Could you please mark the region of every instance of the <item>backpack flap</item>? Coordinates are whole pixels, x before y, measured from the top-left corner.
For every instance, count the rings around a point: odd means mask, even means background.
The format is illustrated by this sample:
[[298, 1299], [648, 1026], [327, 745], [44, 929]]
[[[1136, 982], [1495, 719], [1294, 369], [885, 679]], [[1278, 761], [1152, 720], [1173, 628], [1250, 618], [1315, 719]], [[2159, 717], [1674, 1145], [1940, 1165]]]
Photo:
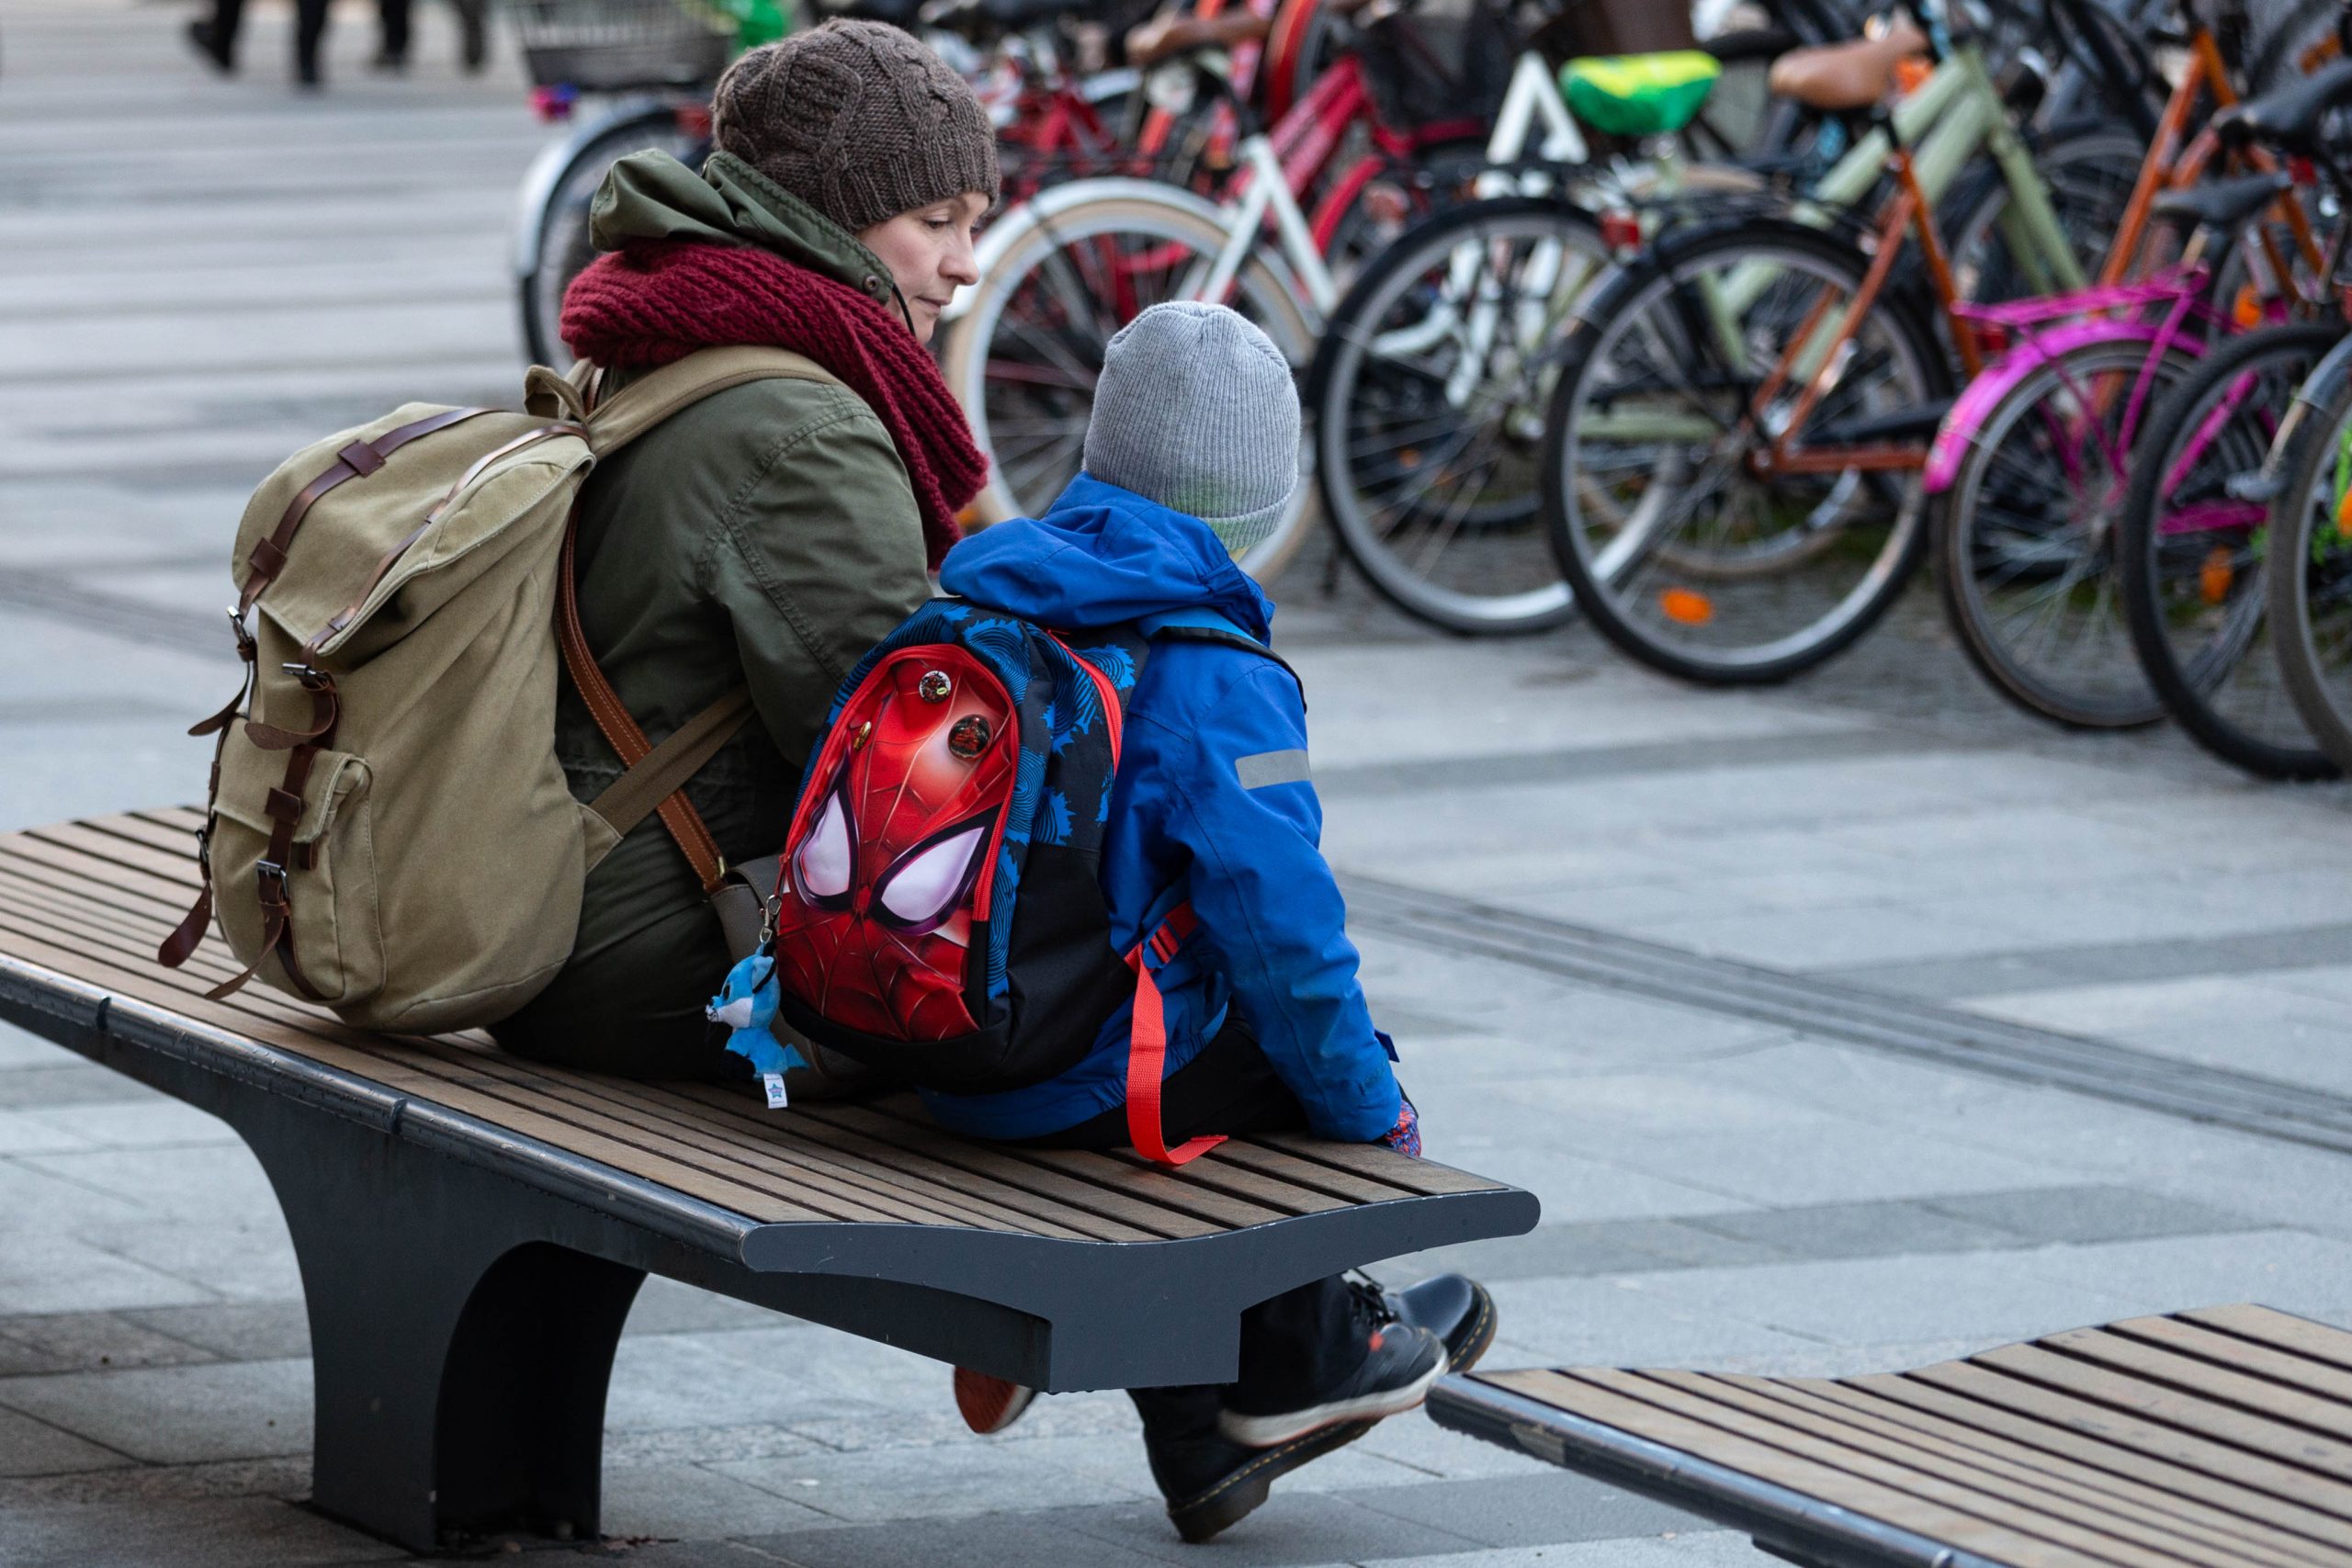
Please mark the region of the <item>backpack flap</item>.
[[495, 415], [473, 434], [504, 436], [485, 452], [479, 440], [456, 447], [393, 489], [383, 486], [390, 468], [369, 483], [367, 506], [338, 513], [334, 559], [308, 571], [300, 555], [259, 606], [316, 657], [353, 667], [405, 636], [514, 549], [534, 547], [568, 512], [580, 480], [594, 462], [581, 426], [517, 415]]

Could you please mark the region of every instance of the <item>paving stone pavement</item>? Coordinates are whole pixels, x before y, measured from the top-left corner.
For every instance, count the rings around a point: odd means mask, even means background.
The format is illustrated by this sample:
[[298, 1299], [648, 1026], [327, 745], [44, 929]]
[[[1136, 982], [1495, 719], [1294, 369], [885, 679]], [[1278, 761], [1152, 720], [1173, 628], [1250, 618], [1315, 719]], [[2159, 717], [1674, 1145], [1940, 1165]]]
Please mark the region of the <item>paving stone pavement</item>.
[[[2153, 1074], [2180, 1062], [2261, 1076], [2330, 1105], [2352, 1094], [2352, 796], [2242, 781], [2165, 733], [2090, 738], [2047, 731], [1982, 691], [1918, 594], [1860, 650], [1805, 683], [1762, 694], [1691, 692], [1628, 670], [1582, 633], [1511, 645], [1442, 640], [1399, 621], [1313, 553], [1280, 584], [1284, 647], [1307, 677], [1331, 855], [1351, 875], [1739, 963], [1863, 987], [2131, 1049]], [[539, 141], [511, 59], [477, 83], [453, 76], [447, 11], [423, 6], [418, 71], [406, 81], [368, 77], [366, 11], [339, 14], [331, 92], [301, 99], [280, 78], [286, 11], [255, 0], [244, 77], [200, 73], [175, 39], [187, 6], [115, 0], [0, 0], [0, 829], [191, 796], [204, 763], [178, 728], [218, 705], [232, 667], [219, 623], [228, 537], [244, 491], [279, 455], [399, 400], [512, 400], [519, 376], [503, 253], [512, 193]], [[2064, 1091], [1414, 940], [1407, 923], [1362, 941], [1375, 1010], [1399, 1037], [1434, 1156], [1531, 1187], [1546, 1207], [1537, 1232], [1384, 1266], [1398, 1280], [1442, 1264], [1484, 1275], [1501, 1303], [1497, 1363], [1672, 1363], [1798, 1374], [1888, 1369], [2132, 1313], [2249, 1298], [2352, 1325], [2352, 1161], [2330, 1150]], [[640, 1564], [1411, 1564], [1422, 1568], [1741, 1568], [1762, 1562], [1739, 1537], [1407, 1417], [1301, 1472], [1214, 1553], [1182, 1548], [1163, 1523], [1121, 1397], [1054, 1397], [1000, 1439], [964, 1434], [936, 1365], [656, 1280], [631, 1315], [608, 1406], [606, 1556]], [[261, 1172], [221, 1125], [28, 1036], [0, 1030], [0, 1563], [292, 1565], [394, 1561], [400, 1552], [307, 1512], [308, 1339], [287, 1235]]]

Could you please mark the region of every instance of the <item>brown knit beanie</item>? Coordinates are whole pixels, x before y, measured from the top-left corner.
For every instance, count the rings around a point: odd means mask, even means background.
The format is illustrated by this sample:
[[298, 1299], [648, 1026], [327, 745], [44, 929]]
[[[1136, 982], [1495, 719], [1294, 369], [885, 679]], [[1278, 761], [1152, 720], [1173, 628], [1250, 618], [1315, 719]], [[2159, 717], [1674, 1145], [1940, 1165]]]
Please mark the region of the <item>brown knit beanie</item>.
[[854, 233], [899, 214], [970, 191], [996, 199], [1000, 177], [993, 130], [969, 85], [928, 48], [904, 30], [873, 21], [837, 19], [746, 52], [732, 63], [717, 85], [713, 107], [714, 142]]

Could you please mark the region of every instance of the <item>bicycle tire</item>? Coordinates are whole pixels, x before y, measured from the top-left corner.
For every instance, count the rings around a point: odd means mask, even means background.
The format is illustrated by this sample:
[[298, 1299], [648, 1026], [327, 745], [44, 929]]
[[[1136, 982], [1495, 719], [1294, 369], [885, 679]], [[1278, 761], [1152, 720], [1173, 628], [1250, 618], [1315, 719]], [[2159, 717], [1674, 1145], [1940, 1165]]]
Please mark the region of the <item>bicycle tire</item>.
[[[2137, 435], [2132, 384], [2103, 384], [2096, 395], [2101, 423], [2088, 457], [2110, 457], [2103, 473], [2086, 468], [2091, 513], [2080, 527], [2061, 513], [2053, 533], [2047, 494], [2035, 491], [2012, 507], [2010, 488], [2069, 471], [2066, 465], [2020, 456], [2008, 438], [2075, 431], [2060, 411], [2029, 421], [2046, 403], [2062, 412], [2068, 398], [2082, 402], [2079, 378], [2132, 376], [2150, 364], [2151, 341], [2126, 324], [2118, 324], [2118, 335], [2076, 345], [2039, 362], [1984, 414], [1951, 483], [1940, 537], [1939, 582], [1948, 617], [1971, 661], [1996, 690], [2024, 709], [2072, 728], [2134, 728], [2161, 721], [2165, 710], [2132, 649], [2112, 569], [2118, 502]], [[2022, 582], [2034, 588], [2044, 624], [2070, 610], [2085, 583], [2090, 585], [2085, 635], [2111, 645], [2087, 673], [2061, 677], [2027, 656], [2023, 635], [1989, 602], [1988, 592]], [[2156, 362], [2143, 406], [2162, 400], [2187, 375], [2195, 359], [2177, 348]], [[2123, 423], [2111, 431], [2105, 424], [2110, 409]]]
[[[1316, 477], [1323, 509], [1346, 556], [1375, 591], [1403, 612], [1459, 636], [1526, 634], [1560, 626], [1575, 613], [1570, 590], [1560, 576], [1538, 514], [1537, 471], [1545, 386], [1535, 355], [1559, 318], [1548, 307], [1532, 342], [1498, 351], [1513, 356], [1514, 392], [1478, 422], [1454, 401], [1453, 381], [1471, 353], [1479, 328], [1447, 301], [1455, 257], [1464, 244], [1560, 243], [1590, 260], [1586, 286], [1611, 262], [1596, 220], [1561, 197], [1503, 197], [1447, 209], [1418, 224], [1371, 263], [1332, 314], [1306, 383], [1317, 446]], [[1450, 496], [1433, 514], [1425, 490], [1388, 505], [1380, 498], [1420, 479], [1433, 448], [1449, 467], [1491, 430], [1498, 451], [1483, 471], [1460, 473], [1461, 490], [1477, 486], [1482, 498], [1456, 510]], [[1490, 490], [1511, 468], [1502, 447], [1523, 446], [1525, 486], [1498, 503]], [[1381, 342], [1446, 321], [1453, 322], [1429, 345], [1397, 345], [1383, 359]], [[1409, 446], [1373, 449], [1384, 423], [1402, 414]], [[1407, 529], [1430, 526], [1419, 563], [1396, 547]], [[1547, 290], [1546, 307], [1559, 304], [1564, 285], [1583, 292], [1563, 267]], [[1422, 307], [1417, 290], [1427, 297], [1426, 314], [1419, 323], [1386, 325]], [[1461, 392], [1464, 404], [1476, 403], [1484, 379]], [[1440, 579], [1441, 556], [1454, 549], [1451, 570]], [[1459, 356], [1447, 366], [1433, 355], [1445, 349]], [[1446, 277], [1433, 291], [1423, 287], [1437, 273]], [[1460, 287], [1480, 293], [1476, 275]], [[1530, 265], [1545, 265], [1531, 247]]]
[[2259, 96], [2280, 86], [2301, 74], [2301, 56], [2305, 51], [2321, 42], [2336, 28], [2342, 0], [2297, 0], [2285, 13], [2259, 29], [2259, 38], [2249, 40], [2245, 83], [2246, 97]]
[[[975, 439], [991, 457], [989, 475], [975, 506], [983, 525], [1043, 511], [1076, 472], [1103, 342], [1136, 311], [1114, 322], [1092, 322], [1071, 341], [1053, 343], [1072, 367], [1061, 385], [1050, 386], [1058, 434], [1035, 452], [1049, 457], [1013, 475], [997, 439], [1008, 420], [991, 414], [989, 371], [998, 332], [1025, 282], [1068, 245], [1121, 234], [1188, 248], [1194, 266], [1218, 253], [1228, 234], [1206, 205], [1180, 192], [1147, 195], [1123, 180], [1121, 195], [1071, 197], [1082, 184], [1063, 187], [1056, 211], [997, 259], [944, 336], [940, 355], [946, 379], [970, 423]], [[1285, 277], [1254, 252], [1238, 276], [1236, 299], [1295, 367], [1307, 365], [1316, 337]], [[1278, 574], [1298, 549], [1312, 524], [1314, 490], [1305, 472], [1312, 451], [1302, 430], [1302, 475], [1294, 500], [1267, 539], [1241, 558], [1244, 569], [1263, 581]]]
[[565, 370], [573, 361], [560, 336], [559, 324], [563, 296], [572, 279], [596, 254], [588, 235], [593, 200], [611, 165], [631, 152], [662, 150], [698, 168], [701, 160], [695, 152], [704, 144], [679, 128], [673, 106], [644, 107], [615, 121], [580, 147], [551, 186], [537, 219], [536, 266], [516, 277], [520, 324], [530, 362]]
[[[2312, 322], [2283, 325], [2245, 334], [2217, 348], [2154, 410], [2142, 436], [2124, 504], [2119, 556], [2125, 612], [2136, 651], [2168, 713], [2206, 750], [2257, 776], [2289, 781], [2336, 777], [2340, 769], [2314, 744], [2280, 678], [2265, 624], [2268, 595], [2262, 576], [2267, 525], [2241, 530], [2221, 518], [2202, 540], [2159, 527], [2164, 512], [2228, 503], [2227, 479], [2242, 472], [2259, 472], [2271, 441], [2260, 425], [2243, 425], [2228, 404], [2252, 395], [2257, 401], [2241, 406], [2278, 414], [2286, 400], [2267, 407], [2268, 376], [2283, 372], [2298, 383], [2326, 350], [2345, 336], [2344, 325]], [[2210, 632], [2192, 652], [2177, 640], [2181, 630], [2196, 633], [2200, 625]], [[2236, 386], [2248, 374], [2267, 377], [2250, 389]]]
[[[1586, 451], [1586, 397], [1607, 397], [1611, 355], [1654, 302], [1674, 299], [1678, 321], [1691, 321], [1690, 284], [1712, 263], [1770, 265], [1771, 259], [1853, 296], [1871, 265], [1858, 248], [1793, 221], [1753, 219], [1701, 228], [1662, 243], [1619, 273], [1587, 307], [1564, 348], [1561, 373], [1547, 411], [1541, 495], [1549, 537], [1579, 608], [1617, 649], [1648, 667], [1695, 683], [1723, 686], [1776, 683], [1814, 668], [1850, 646], [1883, 615], [1916, 571], [1928, 546], [1927, 509], [1917, 471], [1885, 481], [1842, 470], [1815, 502], [1789, 478], [1760, 479], [1747, 466], [1755, 450], [1745, 389], [1733, 383], [1722, 401], [1735, 415], [1706, 414], [1718, 425], [1697, 477], [1718, 476], [1716, 518], [1731, 517], [1734, 502], [1756, 502], [1745, 514], [1777, 519], [1785, 500], [1802, 506], [1793, 541], [1769, 552], [1654, 547], [1655, 518], [1667, 509], [1688, 514], [1698, 507], [1666, 487], [1679, 483], [1688, 454], [1669, 450], [1653, 458]], [[1841, 394], [1860, 381], [1853, 367], [1876, 357], [1905, 381], [1876, 411], [1853, 411], [1856, 423], [1928, 407], [1949, 391], [1946, 362], [1932, 333], [1900, 299], [1882, 293], [1853, 336], [1860, 346], [1840, 373]], [[1795, 627], [1748, 644], [1693, 641], [1694, 635], [1716, 624], [1718, 600], [1734, 586], [1760, 583], [1796, 602], [1824, 597], [1802, 581], [1789, 587], [1790, 570], [1851, 558], [1863, 549], [1868, 557], [1850, 588], [1830, 588], [1827, 609]], [[1605, 542], [1592, 528], [1615, 473], [1632, 475], [1634, 515]], [[1875, 527], [1852, 527], [1857, 494], [1866, 505], [1893, 492], [1882, 542], [1867, 545]], [[1670, 363], [1677, 350], [1669, 321], [1647, 326]], [[1664, 586], [1629, 579], [1654, 559], [1667, 562]], [[1791, 323], [1803, 320], [1821, 302], [1818, 294], [1783, 312]], [[1753, 621], [1752, 596], [1722, 619]], [[1702, 372], [1708, 356], [1686, 341], [1680, 345]], [[1713, 585], [1699, 591], [1675, 581], [1676, 573]], [[1776, 347], [1752, 355], [1767, 364], [1780, 354]]]
[[[2347, 461], [2347, 436], [2352, 436], [2352, 384], [2338, 388], [2332, 403], [2296, 437], [2285, 467], [2288, 480], [2269, 503], [2267, 581], [2268, 626], [2280, 675], [2317, 747], [2341, 769], [2352, 773], [2352, 637], [2345, 637], [2346, 607], [2352, 604], [2352, 541], [2343, 533], [2337, 469]], [[2281, 562], [2295, 562], [2300, 570], [2278, 570]]]

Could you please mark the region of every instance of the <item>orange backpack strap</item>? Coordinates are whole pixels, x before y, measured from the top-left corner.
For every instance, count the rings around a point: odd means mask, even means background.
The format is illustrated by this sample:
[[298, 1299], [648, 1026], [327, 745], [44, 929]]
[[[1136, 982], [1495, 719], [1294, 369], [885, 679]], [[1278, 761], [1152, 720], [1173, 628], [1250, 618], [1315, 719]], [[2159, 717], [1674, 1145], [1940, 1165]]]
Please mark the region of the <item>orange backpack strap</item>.
[[1126, 1116], [1130, 1140], [1136, 1151], [1151, 1162], [1172, 1168], [1189, 1162], [1226, 1140], [1222, 1134], [1193, 1137], [1172, 1151], [1165, 1144], [1161, 1105], [1167, 1041], [1162, 998], [1152, 971], [1170, 960], [1198, 923], [1188, 903], [1178, 906], [1145, 942], [1126, 955], [1137, 976], [1126, 1085]]

